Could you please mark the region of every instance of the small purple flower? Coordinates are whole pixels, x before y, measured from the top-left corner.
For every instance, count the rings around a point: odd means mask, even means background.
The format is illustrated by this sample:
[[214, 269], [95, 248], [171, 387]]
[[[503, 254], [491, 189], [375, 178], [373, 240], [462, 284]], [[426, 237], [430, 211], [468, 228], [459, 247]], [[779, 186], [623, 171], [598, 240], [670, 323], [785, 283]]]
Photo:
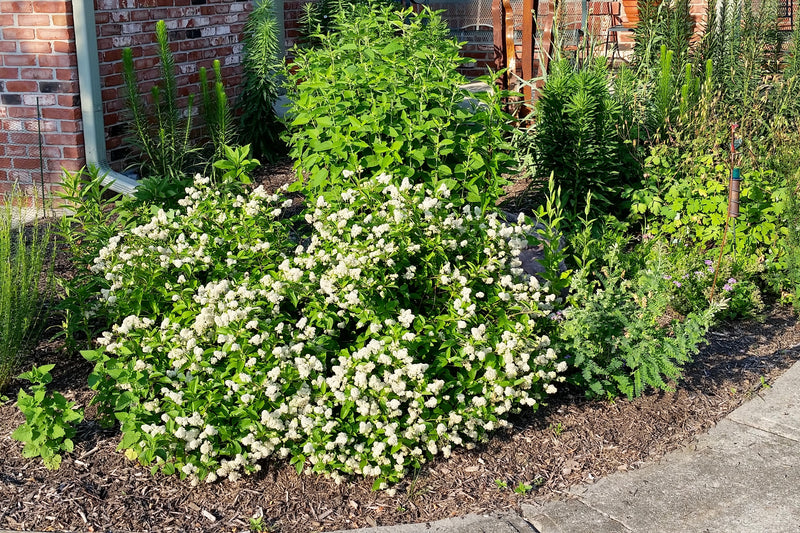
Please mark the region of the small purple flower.
[[723, 290], [727, 292], [730, 292], [732, 290], [732, 286], [726, 283], [723, 287]]
[[737, 280], [734, 278], [729, 278], [727, 281], [728, 284], [733, 285], [737, 283]]
[[711, 265], [713, 264], [713, 261], [708, 259], [704, 261], [705, 264], [710, 266]]
[[682, 279], [689, 279], [690, 275], [687, 273], [682, 276]]
[[672, 279], [671, 278], [671, 276], [666, 274], [664, 276], [663, 274], [663, 279], [668, 280]]
[[716, 270], [714, 268], [713, 266], [709, 266], [708, 269], [709, 272], [712, 273]]
[[700, 271], [694, 271], [694, 274], [698, 277], [700, 277], [704, 274]]
[[673, 282], [676, 287], [681, 287], [682, 285], [679, 281], [675, 281]]

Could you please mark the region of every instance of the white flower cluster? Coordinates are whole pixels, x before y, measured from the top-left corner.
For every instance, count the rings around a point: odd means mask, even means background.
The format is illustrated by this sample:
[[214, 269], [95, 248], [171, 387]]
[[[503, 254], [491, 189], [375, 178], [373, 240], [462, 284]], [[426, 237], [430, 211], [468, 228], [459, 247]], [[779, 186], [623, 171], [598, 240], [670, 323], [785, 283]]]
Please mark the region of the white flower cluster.
[[545, 395], [554, 393], [567, 364], [559, 360], [539, 325], [552, 307], [555, 296], [522, 271], [519, 256], [531, 228], [523, 221], [505, 226], [496, 215], [468, 205], [456, 211], [446, 185], [429, 188], [383, 174], [332, 200], [319, 199], [304, 217], [313, 231], [299, 243], [286, 239], [288, 222], [277, 221], [281, 199], [257, 189], [245, 197], [213, 192], [201, 177], [187, 192], [182, 215], [158, 214], [147, 224], [115, 238], [101, 252], [93, 268], [111, 282], [105, 299], [124, 310], [132, 297], [152, 300], [156, 315], [126, 318], [101, 339], [107, 354], [150, 379], [116, 385], [137, 395], [138, 403], [130, 408], [142, 438], [132, 448], [144, 459], [166, 448], [171, 455], [167, 462], [194, 480], [234, 479], [260, 468], [258, 462], [269, 456], [288, 457], [299, 466], [336, 477], [353, 472], [390, 481], [437, 453], [449, 455], [453, 445], [472, 445], [494, 429], [508, 425], [507, 414], [521, 406], [536, 407]]

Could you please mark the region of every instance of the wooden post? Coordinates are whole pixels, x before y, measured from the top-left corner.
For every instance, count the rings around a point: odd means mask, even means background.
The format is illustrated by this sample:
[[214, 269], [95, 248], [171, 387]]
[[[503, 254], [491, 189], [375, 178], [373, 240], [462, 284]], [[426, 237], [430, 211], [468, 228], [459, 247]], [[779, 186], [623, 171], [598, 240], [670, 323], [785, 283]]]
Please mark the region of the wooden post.
[[[554, 52], [553, 33], [553, 28], [556, 5], [556, 0], [547, 0], [547, 15], [543, 16], [541, 21], [542, 33], [542, 37], [539, 49], [539, 70], [540, 74], [544, 74], [548, 72], [549, 68], [549, 61]], [[537, 83], [537, 89], [541, 88], [544, 83], [543, 79]]]
[[[522, 72], [524, 81], [530, 81], [534, 76], [534, 55], [537, 26], [536, 17], [538, 10], [539, 0], [523, 0], [523, 20], [522, 53]], [[523, 89], [525, 102], [532, 102], [533, 98], [532, 86], [526, 84]]]
[[[507, 54], [505, 34], [506, 34], [506, 21], [504, 4], [503, 0], [492, 0], [492, 7], [493, 33], [494, 59], [494, 66], [497, 71], [507, 68]], [[508, 89], [508, 75], [504, 74], [498, 81], [502, 89]]]

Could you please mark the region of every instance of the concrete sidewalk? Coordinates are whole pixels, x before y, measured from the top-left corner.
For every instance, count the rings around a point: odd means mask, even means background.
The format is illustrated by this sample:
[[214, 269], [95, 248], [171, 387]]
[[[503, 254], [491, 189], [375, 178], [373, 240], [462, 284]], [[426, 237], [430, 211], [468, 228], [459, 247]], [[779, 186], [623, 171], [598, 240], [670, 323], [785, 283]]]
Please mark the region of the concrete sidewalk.
[[523, 516], [501, 515], [488, 517], [472, 515], [430, 523], [361, 529], [358, 533], [504, 533], [509, 532], [532, 533], [703, 532], [745, 533], [790, 532], [800, 531], [800, 361], [770, 387], [733, 412], [689, 447], [667, 454], [660, 461], [637, 470], [612, 474], [592, 485], [573, 487], [565, 500], [543, 503], [535, 500], [522, 504]]

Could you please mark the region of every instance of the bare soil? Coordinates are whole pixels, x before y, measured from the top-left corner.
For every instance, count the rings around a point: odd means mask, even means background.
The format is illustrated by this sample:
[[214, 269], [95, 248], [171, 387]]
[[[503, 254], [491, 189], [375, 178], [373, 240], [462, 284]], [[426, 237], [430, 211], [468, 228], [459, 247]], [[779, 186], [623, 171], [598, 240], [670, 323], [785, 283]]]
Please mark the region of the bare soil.
[[[564, 389], [537, 413], [524, 413], [513, 419], [514, 429], [496, 433], [489, 442], [473, 450], [457, 449], [449, 459], [436, 459], [395, 486], [395, 494], [371, 491], [371, 481], [356, 478], [339, 485], [323, 477], [298, 475], [289, 464], [268, 461], [260, 474], [240, 480], [193, 487], [175, 477], [151, 476], [148, 469], [126, 459], [116, 448], [120, 437], [115, 430], [102, 430], [93, 419], [91, 408], [78, 428], [74, 453], [66, 455], [59, 471], [47, 471], [39, 460], [21, 458], [22, 445], [9, 437], [24, 418], [12, 402], [21, 383], [16, 381], [6, 393], [12, 399], [0, 405], [0, 529], [90, 531], [248, 531], [250, 517], [259, 515], [270, 532], [298, 533], [428, 521], [470, 513], [516, 510], [525, 499], [552, 497], [578, 483], [590, 483], [612, 472], [636, 468], [686, 444], [771, 383], [800, 358], [800, 325], [789, 309], [773, 306], [761, 321], [750, 320], [723, 324], [708, 334], [709, 343], [686, 370], [675, 392], [651, 392], [634, 400], [597, 401], [585, 399], [580, 391]], [[85, 381], [92, 367], [78, 356], [65, 354], [62, 341], [45, 337], [25, 360], [24, 368], [55, 361], [53, 388], [85, 407], [93, 395]], [[68, 275], [72, 264], [63, 255], [57, 260], [56, 270]], [[286, 164], [273, 170], [272, 186], [281, 167], [287, 180], [292, 169]], [[512, 490], [522, 484], [532, 487], [523, 494]]]

